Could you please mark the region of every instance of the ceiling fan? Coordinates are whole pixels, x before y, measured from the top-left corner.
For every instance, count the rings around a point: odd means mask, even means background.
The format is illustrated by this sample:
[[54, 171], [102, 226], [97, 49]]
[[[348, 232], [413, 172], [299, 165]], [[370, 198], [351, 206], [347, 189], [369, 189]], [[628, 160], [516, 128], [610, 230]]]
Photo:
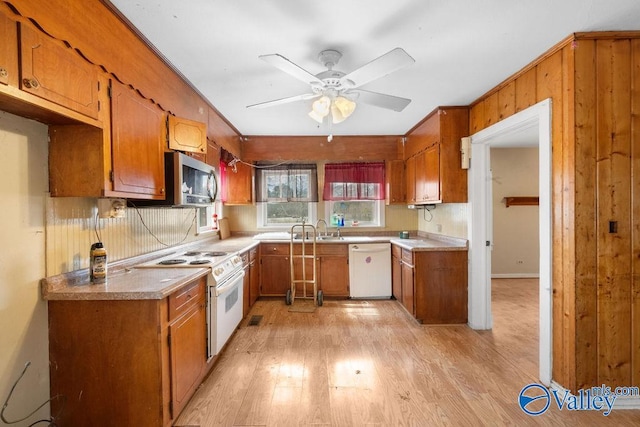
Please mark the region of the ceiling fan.
[[264, 108], [304, 100], [316, 99], [313, 104], [309, 116], [320, 123], [330, 114], [332, 123], [340, 123], [352, 114], [356, 106], [356, 101], [371, 105], [400, 112], [410, 103], [410, 99], [359, 89], [368, 83], [414, 63], [414, 59], [401, 48], [396, 48], [347, 74], [333, 69], [343, 55], [339, 52], [331, 49], [322, 51], [318, 56], [319, 61], [325, 66], [327, 70], [314, 75], [279, 54], [260, 55], [260, 59], [302, 81], [310, 85], [312, 92], [299, 95], [260, 103], [247, 106], [247, 108]]

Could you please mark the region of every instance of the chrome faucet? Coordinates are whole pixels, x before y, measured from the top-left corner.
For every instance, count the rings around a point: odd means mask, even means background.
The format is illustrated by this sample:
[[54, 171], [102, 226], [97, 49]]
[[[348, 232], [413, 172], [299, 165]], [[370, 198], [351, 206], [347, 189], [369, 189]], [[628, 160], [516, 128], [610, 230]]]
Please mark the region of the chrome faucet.
[[319, 225], [321, 222], [324, 223], [324, 231], [325, 229], [324, 235], [326, 238], [327, 234], [327, 224], [325, 220], [323, 219], [318, 219], [316, 223], [316, 229], [319, 229]]

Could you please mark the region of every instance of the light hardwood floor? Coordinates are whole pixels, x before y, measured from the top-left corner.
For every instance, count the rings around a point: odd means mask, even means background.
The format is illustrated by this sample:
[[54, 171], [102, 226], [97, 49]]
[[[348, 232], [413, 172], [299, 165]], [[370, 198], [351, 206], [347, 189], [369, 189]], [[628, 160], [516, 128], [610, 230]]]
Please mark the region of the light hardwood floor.
[[[282, 300], [258, 301], [222, 354], [213, 371], [176, 422], [175, 426], [284, 426], [307, 425], [355, 426], [365, 425], [390, 426], [468, 426], [537, 425], [560, 426], [640, 425], [640, 411], [614, 411], [607, 418], [598, 412], [560, 411], [552, 407], [541, 416], [531, 417], [522, 412], [517, 402], [519, 392], [524, 386], [537, 380], [538, 337], [537, 316], [537, 280], [493, 280], [494, 331], [473, 331], [465, 325], [447, 326], [428, 326], [416, 324], [396, 301], [327, 301], [313, 313], [292, 313]], [[264, 316], [259, 326], [247, 326], [252, 315]]]

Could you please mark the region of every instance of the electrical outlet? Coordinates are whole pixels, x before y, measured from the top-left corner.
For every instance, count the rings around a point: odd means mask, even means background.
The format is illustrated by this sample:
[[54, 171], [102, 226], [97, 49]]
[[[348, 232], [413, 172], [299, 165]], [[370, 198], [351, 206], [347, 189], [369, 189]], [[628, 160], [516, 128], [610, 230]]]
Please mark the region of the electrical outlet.
[[520, 264], [524, 264], [524, 261], [520, 260], [519, 260], [515, 263]]
[[106, 198], [98, 199], [98, 216], [103, 219], [110, 218], [125, 218], [126, 201], [124, 199]]

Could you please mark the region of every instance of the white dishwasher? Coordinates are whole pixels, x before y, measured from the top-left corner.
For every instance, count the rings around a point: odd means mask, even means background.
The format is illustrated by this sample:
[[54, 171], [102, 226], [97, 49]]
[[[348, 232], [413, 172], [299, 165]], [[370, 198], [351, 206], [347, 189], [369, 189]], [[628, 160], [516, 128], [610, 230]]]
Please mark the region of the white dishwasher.
[[349, 264], [350, 298], [375, 298], [379, 299], [390, 298], [392, 293], [391, 278], [391, 247], [390, 243], [369, 243], [365, 244], [349, 244]]

